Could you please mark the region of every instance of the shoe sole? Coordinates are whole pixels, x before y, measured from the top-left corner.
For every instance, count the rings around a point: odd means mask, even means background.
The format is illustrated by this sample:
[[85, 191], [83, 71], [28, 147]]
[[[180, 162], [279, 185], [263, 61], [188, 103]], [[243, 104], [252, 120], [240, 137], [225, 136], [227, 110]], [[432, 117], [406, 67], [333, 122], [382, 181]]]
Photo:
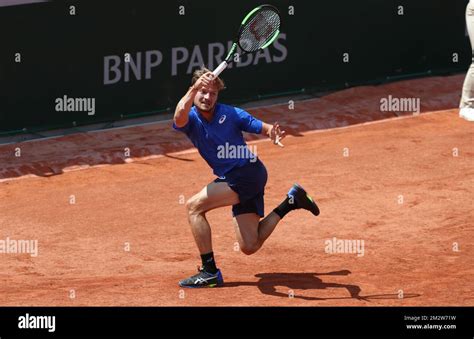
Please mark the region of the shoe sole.
[[189, 288], [210, 288], [221, 287], [225, 284], [221, 283], [223, 284], [216, 283], [218, 284], [201, 285], [194, 286], [190, 285], [181, 285], [179, 284], [180, 287]]

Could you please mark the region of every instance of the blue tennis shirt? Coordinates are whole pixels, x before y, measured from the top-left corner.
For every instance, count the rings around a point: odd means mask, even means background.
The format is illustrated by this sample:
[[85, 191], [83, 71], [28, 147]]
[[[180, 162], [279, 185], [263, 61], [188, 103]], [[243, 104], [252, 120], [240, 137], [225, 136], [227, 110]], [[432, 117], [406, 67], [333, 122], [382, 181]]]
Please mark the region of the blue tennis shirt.
[[[198, 109], [194, 106], [190, 109], [188, 123], [184, 126], [180, 128], [173, 123], [173, 129], [184, 132], [198, 150], [201, 155], [213, 170], [214, 174], [220, 177], [224, 177], [226, 173], [236, 167], [241, 167], [247, 164], [249, 161], [256, 160], [256, 156], [248, 149], [243, 136], [242, 131], [258, 134], [261, 133], [263, 123], [242, 109], [218, 103], [215, 108], [212, 120], [209, 122], [199, 113]], [[243, 152], [244, 148], [247, 153]]]

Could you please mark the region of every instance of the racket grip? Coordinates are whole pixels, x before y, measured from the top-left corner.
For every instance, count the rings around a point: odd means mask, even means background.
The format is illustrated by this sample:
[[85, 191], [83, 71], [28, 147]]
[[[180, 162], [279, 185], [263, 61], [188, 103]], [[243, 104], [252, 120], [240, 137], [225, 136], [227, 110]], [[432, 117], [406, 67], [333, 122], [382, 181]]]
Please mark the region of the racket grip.
[[222, 73], [222, 72], [228, 65], [229, 64], [225, 61], [224, 61], [212, 72], [216, 78], [217, 77]]

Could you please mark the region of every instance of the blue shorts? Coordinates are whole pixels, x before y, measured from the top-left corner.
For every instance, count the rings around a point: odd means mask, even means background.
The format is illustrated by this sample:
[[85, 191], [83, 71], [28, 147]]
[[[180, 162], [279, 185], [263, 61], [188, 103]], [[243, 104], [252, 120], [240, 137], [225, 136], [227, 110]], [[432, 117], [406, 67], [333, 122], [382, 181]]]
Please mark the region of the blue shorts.
[[248, 163], [242, 167], [234, 168], [230, 172], [226, 173], [224, 178], [218, 178], [213, 181], [216, 182], [226, 182], [230, 188], [238, 194], [240, 203], [232, 206], [232, 212], [234, 217], [241, 214], [250, 213], [255, 213], [264, 218], [264, 191], [267, 180], [267, 172], [265, 167], [261, 161], [257, 158], [257, 161]]

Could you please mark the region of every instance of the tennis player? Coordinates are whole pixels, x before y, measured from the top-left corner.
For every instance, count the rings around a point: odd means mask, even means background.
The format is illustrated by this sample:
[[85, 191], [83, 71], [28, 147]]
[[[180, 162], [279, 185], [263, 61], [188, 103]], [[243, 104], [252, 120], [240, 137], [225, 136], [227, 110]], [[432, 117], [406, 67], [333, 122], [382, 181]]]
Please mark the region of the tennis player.
[[[249, 255], [258, 251], [280, 221], [289, 212], [296, 209], [305, 209], [317, 216], [320, 211], [313, 200], [299, 184], [293, 185], [282, 203], [264, 218], [264, 191], [267, 180], [267, 172], [265, 167], [255, 154], [248, 149], [243, 137], [242, 132], [268, 135], [275, 145], [283, 146], [281, 141], [285, 136], [278, 123], [272, 125], [258, 120], [242, 109], [217, 103], [219, 91], [225, 87], [223, 81], [204, 67], [194, 72], [192, 79], [192, 85], [178, 104], [175, 110], [173, 128], [185, 133], [212, 169], [217, 178], [186, 202], [189, 223], [202, 260], [202, 266], [197, 274], [178, 282], [181, 287], [209, 287], [222, 286], [224, 282], [221, 272], [217, 267], [212, 248], [211, 229], [206, 217], [206, 212], [217, 208], [231, 205], [236, 235], [242, 252]], [[247, 152], [222, 152], [231, 147], [238, 149], [246, 148]]]

